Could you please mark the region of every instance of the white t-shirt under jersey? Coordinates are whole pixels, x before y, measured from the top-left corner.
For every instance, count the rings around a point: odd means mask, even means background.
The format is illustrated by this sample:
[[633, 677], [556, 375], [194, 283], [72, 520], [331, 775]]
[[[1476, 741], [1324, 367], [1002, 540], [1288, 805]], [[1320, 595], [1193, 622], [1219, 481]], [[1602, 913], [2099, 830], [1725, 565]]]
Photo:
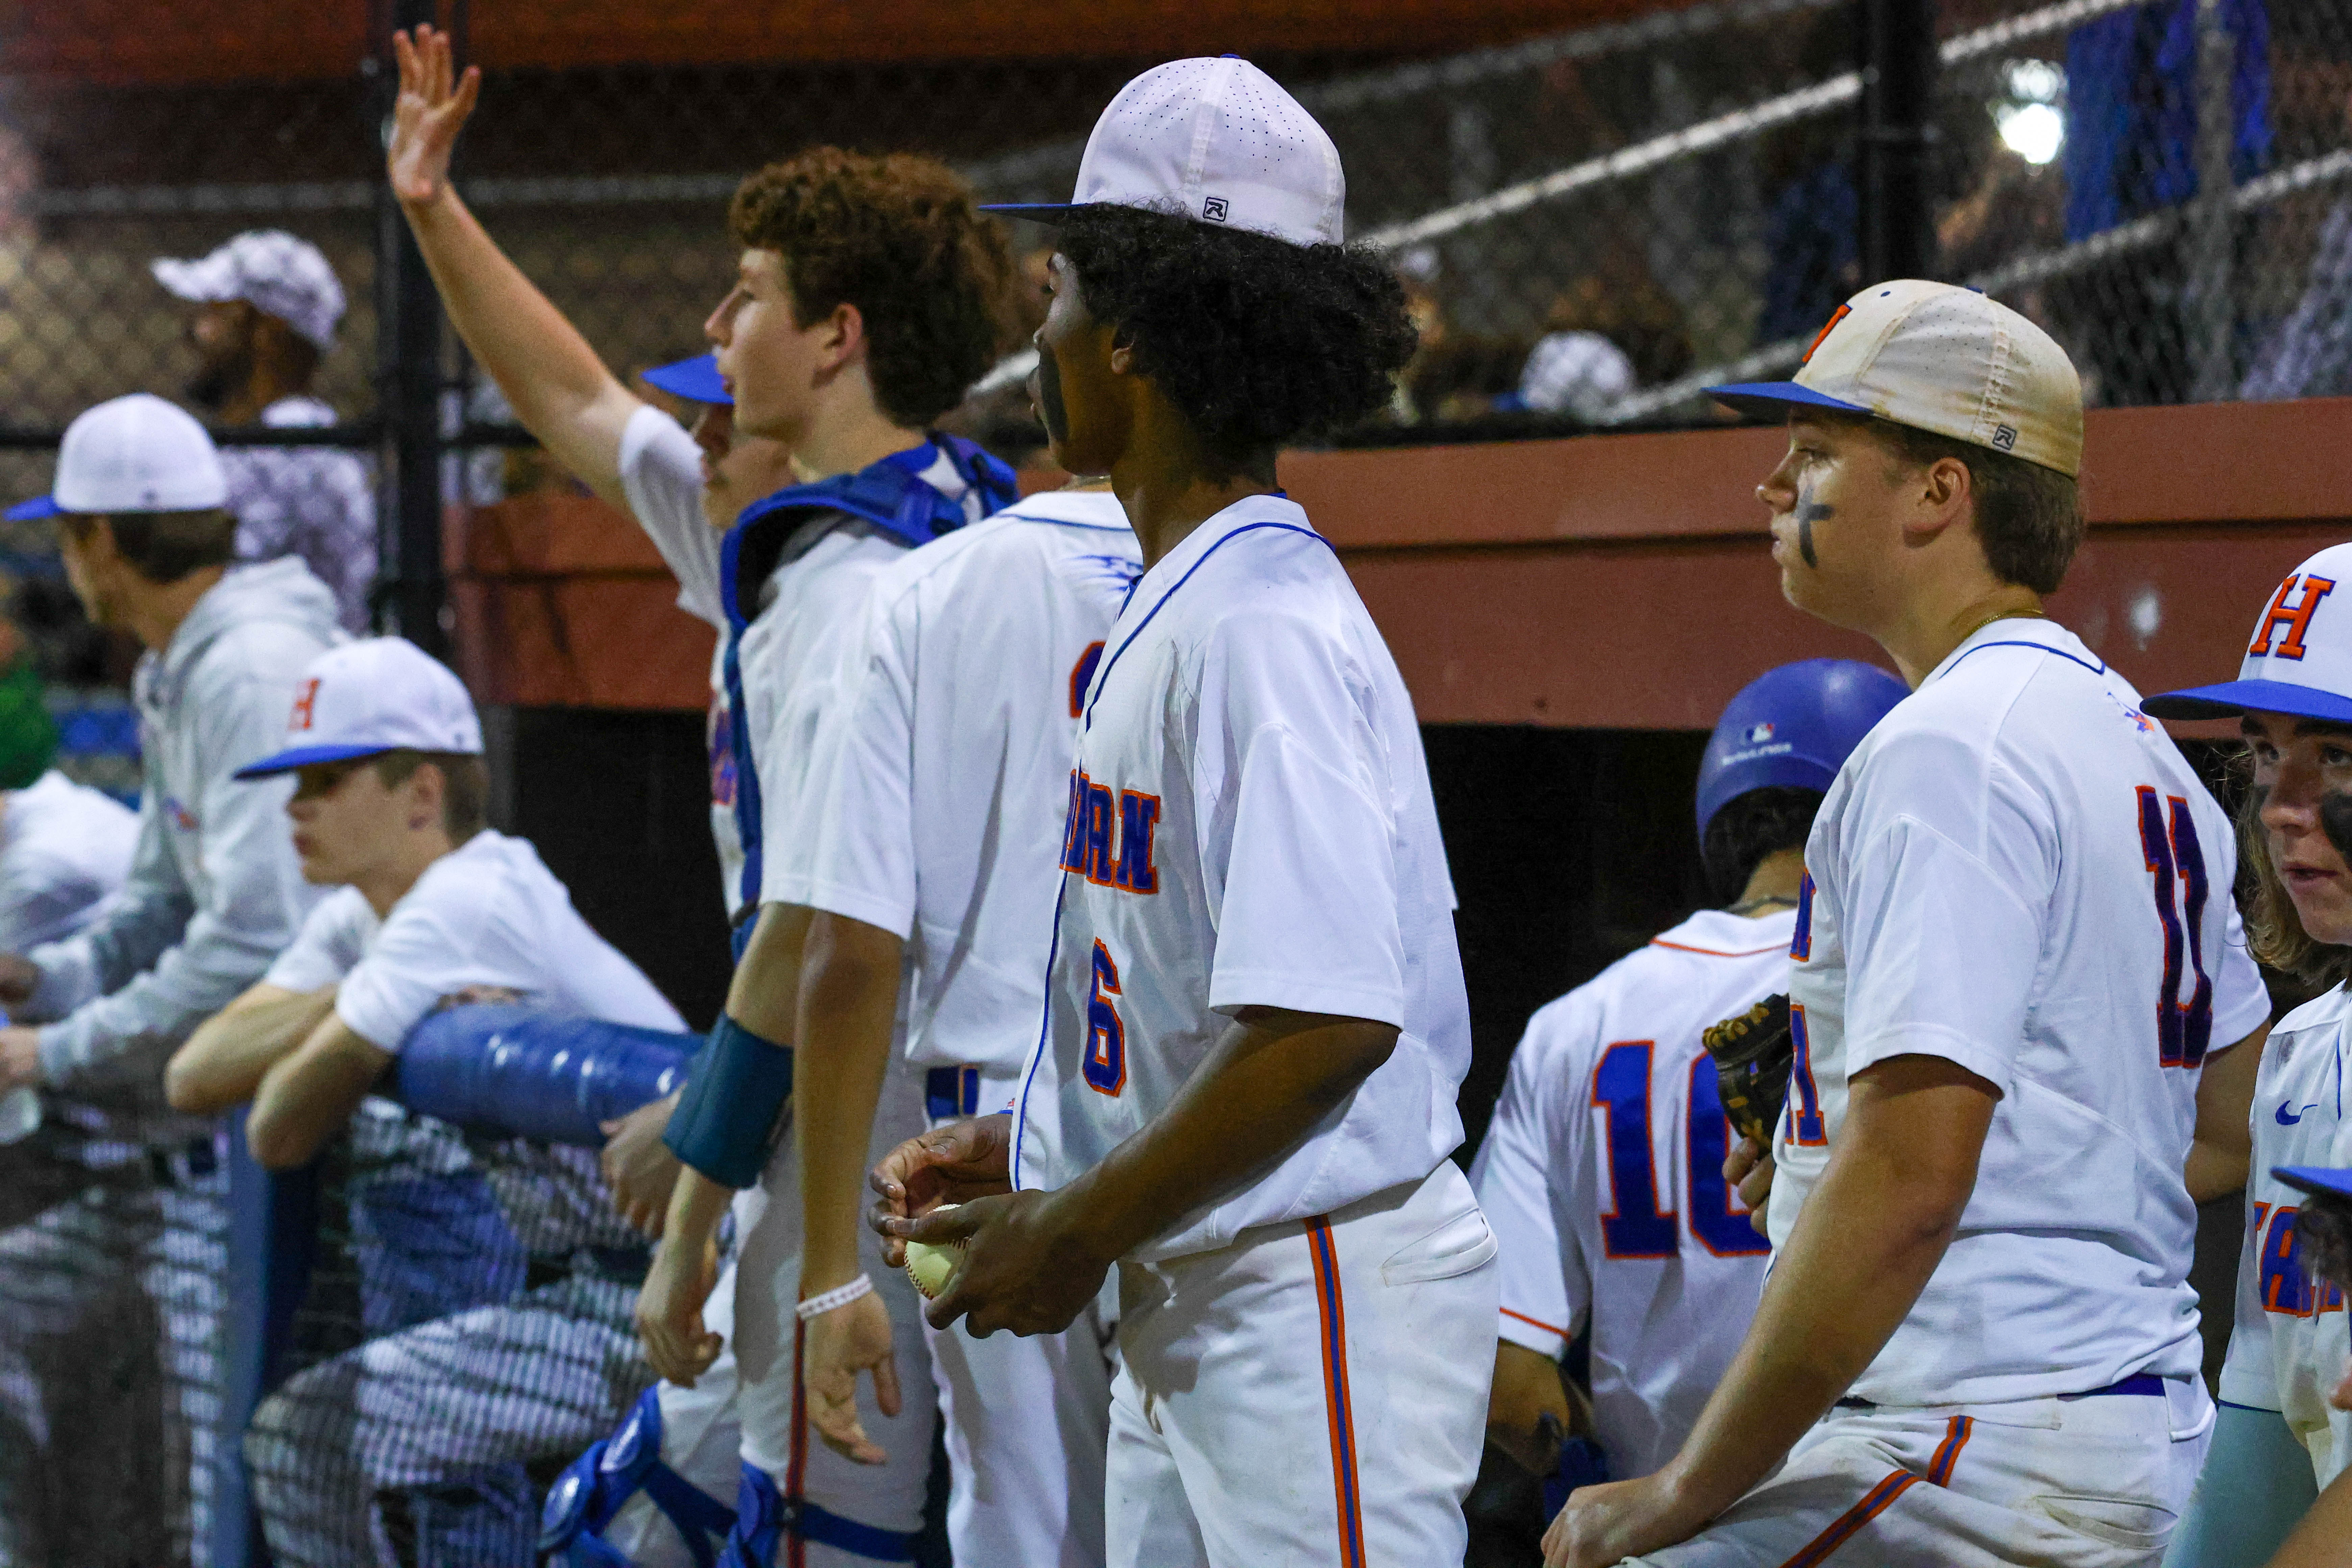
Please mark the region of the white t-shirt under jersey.
[[[863, 622], [865, 596], [875, 573], [905, 554], [907, 544], [842, 513], [813, 513], [794, 528], [755, 601], [756, 613], [740, 638], [739, 662], [756, 783], [737, 779], [731, 741], [736, 718], [726, 702], [724, 670], [728, 621], [721, 595], [720, 555], [724, 536], [702, 517], [700, 450], [670, 416], [648, 406], [636, 411], [624, 429], [619, 468], [631, 508], [680, 582], [680, 605], [719, 628], [708, 737], [712, 783], [712, 825], [730, 917], [740, 915], [747, 900], [737, 809], [741, 791], [758, 788], [762, 826], [761, 873], [755, 901], [777, 900], [777, 887], [803, 877], [814, 845], [815, 741], [821, 718], [843, 698], [841, 674]], [[920, 477], [951, 497], [966, 489], [944, 454]], [[977, 497], [967, 497], [967, 512], [977, 510]]]
[[1553, 1358], [1591, 1322], [1591, 1385], [1598, 1439], [1618, 1480], [1648, 1475], [1676, 1453], [1743, 1340], [1760, 1293], [1769, 1247], [1721, 1173], [1732, 1142], [1702, 1032], [1786, 987], [1793, 911], [1755, 919], [1710, 910], [1694, 916], [1533, 1015], [1472, 1172], [1477, 1197], [1500, 1244], [1500, 1338]]
[[2309, 1451], [2316, 1482], [2322, 1488], [2352, 1465], [2352, 1416], [2329, 1404], [2350, 1352], [2342, 1289], [2308, 1273], [2296, 1236], [2296, 1224], [2305, 1195], [2270, 1174], [2276, 1165], [2340, 1168], [2352, 1163], [2352, 1124], [2346, 1116], [2347, 1058], [2352, 1055], [2352, 996], [2340, 985], [2280, 1019], [2264, 1045], [2251, 1114], [2253, 1147], [2233, 1331], [2220, 1384], [2221, 1398], [2232, 1404], [2279, 1411]]
[[1261, 494], [1212, 516], [1143, 576], [1112, 629], [1082, 717], [1045, 1026], [1019, 1099], [1013, 1160], [1018, 1186], [1052, 1189], [1074, 1178], [1164, 1110], [1243, 1006], [1264, 1005], [1374, 1020], [1400, 1027], [1393, 1054], [1288, 1155], [1242, 1191], [1182, 1218], [1136, 1253], [1146, 1260], [1217, 1247], [1248, 1226], [1317, 1215], [1429, 1173], [1462, 1140], [1454, 1096], [1469, 1058], [1468, 1019], [1445, 861], [1412, 705], [1391, 656], [1332, 550], [1289, 500]]
[[0, 952], [21, 953], [40, 943], [62, 940], [89, 922], [122, 888], [128, 878], [140, 831], [139, 816], [110, 796], [52, 769], [28, 786], [6, 793], [0, 813]]
[[1079, 702], [1113, 621], [1141, 569], [1139, 547], [1116, 497], [1105, 491], [1043, 493], [906, 556], [879, 574], [869, 605], [864, 657], [823, 741], [829, 785], [816, 858], [806, 879], [781, 887], [779, 896], [892, 931], [908, 941], [908, 1058], [925, 1065], [975, 1065], [994, 1079], [1014, 1078], [1033, 1047], [1045, 982]]
[[264, 976], [267, 984], [302, 993], [337, 985], [336, 1015], [355, 1034], [383, 1050], [397, 1052], [411, 1029], [446, 996], [471, 985], [509, 988], [550, 1010], [655, 1029], [684, 1030], [682, 1018], [637, 968], [587, 925], [528, 841], [485, 830], [432, 864], [382, 920], [356, 888], [342, 888], [317, 903], [297, 937]]
[[1769, 1223], [1782, 1246], [1826, 1163], [1846, 1109], [1848, 1075], [1899, 1054], [1941, 1056], [1986, 1080], [2001, 1094], [1957, 1235], [1909, 1315], [1851, 1392], [1892, 1406], [1993, 1402], [2086, 1392], [2138, 1373], [2190, 1377], [2200, 1365], [2196, 1295], [2187, 1281], [2196, 1219], [2183, 1180], [2202, 1058], [2263, 1026], [2270, 1008], [2231, 900], [2235, 861], [2231, 823], [2162, 728], [2140, 713], [2138, 694], [2062, 626], [2041, 619], [2002, 619], [1975, 632], [1860, 743], [1827, 795], [1809, 840], [1810, 900], [1799, 914], [1790, 990], [1801, 1031]]
[[637, 409], [624, 426], [617, 466], [629, 508], [679, 583], [678, 606], [717, 628], [720, 637], [713, 651], [706, 733], [711, 795], [710, 825], [720, 864], [724, 894], [730, 917], [738, 911], [743, 859], [735, 816], [735, 767], [723, 676], [727, 620], [720, 595], [722, 531], [712, 526], [703, 514], [701, 452], [691, 435], [668, 415], [647, 405]]

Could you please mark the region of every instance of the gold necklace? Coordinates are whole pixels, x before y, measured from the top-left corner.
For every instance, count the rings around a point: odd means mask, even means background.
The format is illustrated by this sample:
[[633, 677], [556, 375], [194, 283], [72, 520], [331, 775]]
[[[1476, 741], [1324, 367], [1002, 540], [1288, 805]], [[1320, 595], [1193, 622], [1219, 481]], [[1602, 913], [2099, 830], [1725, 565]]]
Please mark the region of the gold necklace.
[[1968, 628], [1953, 645], [1955, 648], [1963, 645], [1978, 632], [1997, 621], [2008, 618], [2048, 618], [2046, 612], [2038, 607], [2028, 608], [2002, 609], [1987, 616]]

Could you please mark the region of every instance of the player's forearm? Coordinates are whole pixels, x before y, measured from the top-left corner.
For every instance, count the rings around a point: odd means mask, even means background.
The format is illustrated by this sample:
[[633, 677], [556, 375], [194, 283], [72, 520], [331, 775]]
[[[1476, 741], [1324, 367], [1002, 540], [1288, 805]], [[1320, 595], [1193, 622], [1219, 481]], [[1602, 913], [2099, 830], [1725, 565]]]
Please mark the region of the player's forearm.
[[680, 1169], [667, 1214], [658, 1247], [665, 1251], [677, 1250], [689, 1258], [699, 1258], [713, 1241], [735, 1195], [733, 1190], [705, 1176], [689, 1165]]
[[445, 183], [432, 200], [403, 205], [452, 323], [473, 354], [504, 392], [518, 419], [567, 468], [602, 492], [617, 492], [620, 433], [639, 401], [615, 378], [583, 335], [502, 251], [454, 190]]
[[[1764, 1477], [1873, 1362], [1911, 1310], [1946, 1251], [1966, 1208], [1994, 1100], [1989, 1093], [1950, 1083], [1874, 1098], [1866, 1074], [1854, 1081], [1850, 1110], [1821, 1182], [1808, 1196], [1788, 1244], [1777, 1258], [1756, 1317], [1736, 1358], [1670, 1469], [1671, 1484], [1696, 1521], [1711, 1519]], [[1906, 1058], [1880, 1065], [1874, 1072], [1933, 1059]]]
[[1245, 1008], [1164, 1111], [1066, 1190], [1087, 1220], [1090, 1241], [1108, 1258], [1123, 1257], [1193, 1210], [1235, 1192], [1280, 1159], [1389, 1058], [1397, 1041], [1395, 1026], [1362, 1020], [1265, 1008]]
[[735, 970], [725, 1005], [727, 1015], [761, 1038], [790, 1046], [797, 1026], [803, 952], [812, 911], [797, 904], [768, 903], [760, 907], [753, 932]]
[[246, 1127], [247, 1142], [257, 1163], [270, 1170], [290, 1169], [308, 1163], [346, 1123], [394, 1060], [392, 1054], [363, 1039], [331, 1013], [293, 1053], [267, 1069], [257, 1090]]
[[173, 1110], [194, 1114], [213, 1114], [253, 1099], [268, 1069], [292, 1053], [333, 1009], [337, 988], [331, 985], [312, 993], [281, 992], [251, 1000], [241, 998], [206, 1022], [173, 1055], [165, 1069], [165, 1094]]
[[2200, 1074], [2197, 1094], [2197, 1119], [2183, 1176], [2191, 1199], [2200, 1205], [2242, 1190], [2249, 1179], [2252, 1151], [2250, 1114], [2259, 1065], [2268, 1029], [2266, 1025], [2228, 1049], [2209, 1054]]
[[794, 1095], [804, 1229], [803, 1294], [814, 1294], [847, 1282], [858, 1273], [866, 1156], [877, 1107], [889, 1064], [901, 971], [902, 942], [891, 932], [844, 917], [818, 910], [811, 915], [803, 949], [794, 1060]]

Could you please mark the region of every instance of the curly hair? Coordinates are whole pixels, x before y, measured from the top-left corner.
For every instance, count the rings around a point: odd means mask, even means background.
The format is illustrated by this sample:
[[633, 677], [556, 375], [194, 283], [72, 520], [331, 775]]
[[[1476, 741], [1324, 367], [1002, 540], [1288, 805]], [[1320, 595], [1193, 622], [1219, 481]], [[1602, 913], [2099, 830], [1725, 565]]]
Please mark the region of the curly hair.
[[968, 388], [989, 369], [1011, 337], [1013, 267], [1000, 222], [977, 212], [969, 183], [937, 160], [913, 154], [864, 155], [825, 146], [768, 165], [746, 178], [732, 199], [728, 219], [730, 237], [738, 247], [779, 252], [792, 289], [795, 322], [804, 327], [848, 302], [864, 317], [868, 375], [880, 410], [901, 426], [925, 426], [961, 401]]
[[1370, 249], [1333, 245], [1295, 246], [1265, 236], [1195, 222], [1183, 216], [1097, 205], [1073, 213], [1061, 231], [1060, 251], [1076, 271], [1081, 295], [1093, 317], [1116, 328], [1118, 342], [1134, 349], [1139, 370], [1193, 426], [1224, 479], [1243, 471], [1283, 444], [1342, 429], [1383, 407], [1417, 342], [1401, 286], [1388, 263]]
[[[2271, 855], [2268, 836], [2260, 820], [2263, 795], [2250, 786], [2242, 790], [2236, 816], [2241, 872], [2241, 904], [2249, 949], [2257, 959], [2308, 985], [2326, 989], [2352, 979], [2352, 948], [2322, 943], [2305, 931]], [[2251, 754], [2242, 751], [2232, 765], [2242, 772], [2251, 772]]]
[[1769, 786], [1745, 791], [1727, 803], [1710, 818], [1702, 836], [1702, 861], [1709, 889], [1718, 902], [1727, 905], [1740, 898], [1758, 865], [1773, 853], [1788, 848], [1803, 849], [1823, 796], [1822, 792], [1790, 786]]

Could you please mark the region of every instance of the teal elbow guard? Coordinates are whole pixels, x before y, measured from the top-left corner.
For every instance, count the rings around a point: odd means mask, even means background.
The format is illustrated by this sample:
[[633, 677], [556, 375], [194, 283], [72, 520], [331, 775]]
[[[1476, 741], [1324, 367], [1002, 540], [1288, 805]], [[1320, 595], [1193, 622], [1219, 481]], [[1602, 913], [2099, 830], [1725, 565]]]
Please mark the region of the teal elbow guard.
[[793, 1084], [793, 1049], [766, 1040], [722, 1014], [703, 1048], [692, 1058], [679, 1101], [665, 1132], [664, 1143], [684, 1163], [718, 1184], [739, 1190], [756, 1185], [778, 1140]]

